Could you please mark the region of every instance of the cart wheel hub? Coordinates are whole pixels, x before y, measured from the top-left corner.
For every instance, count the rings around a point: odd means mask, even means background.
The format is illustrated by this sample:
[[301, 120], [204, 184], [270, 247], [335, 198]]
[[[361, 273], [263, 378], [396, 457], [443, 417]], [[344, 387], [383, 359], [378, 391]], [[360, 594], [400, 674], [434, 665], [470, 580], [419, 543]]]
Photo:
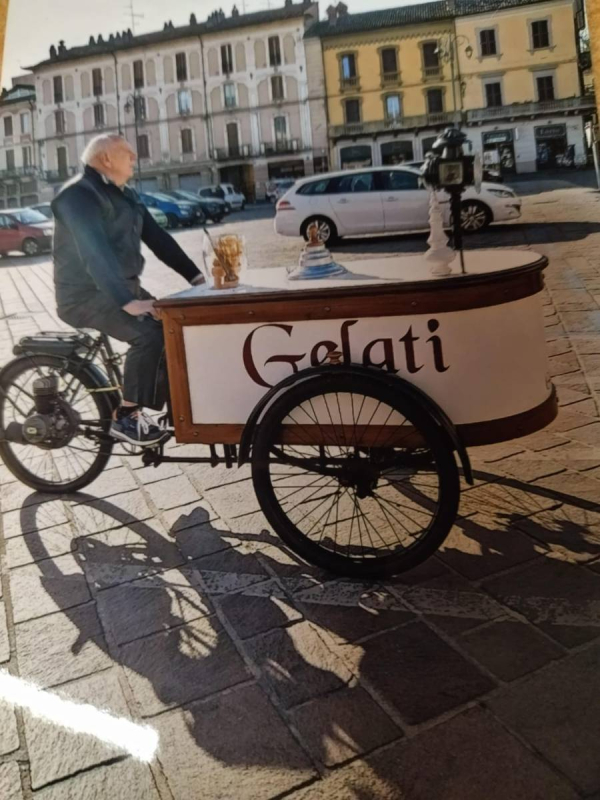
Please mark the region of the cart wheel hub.
[[351, 458], [344, 467], [343, 473], [339, 480], [342, 486], [350, 488], [354, 488], [359, 499], [363, 499], [371, 495], [376, 487], [381, 473], [379, 469], [372, 464], [367, 459]]

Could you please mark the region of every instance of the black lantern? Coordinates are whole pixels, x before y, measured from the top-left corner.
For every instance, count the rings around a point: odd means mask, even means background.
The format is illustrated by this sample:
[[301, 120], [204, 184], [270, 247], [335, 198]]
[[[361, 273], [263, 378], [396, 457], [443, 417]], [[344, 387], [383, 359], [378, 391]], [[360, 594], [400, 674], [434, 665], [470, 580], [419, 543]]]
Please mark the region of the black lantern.
[[438, 138], [433, 145], [421, 170], [425, 184], [435, 190], [444, 190], [450, 195], [453, 232], [453, 247], [460, 252], [462, 261], [461, 197], [466, 187], [474, 185], [479, 188], [481, 184], [480, 163], [475, 157], [464, 153], [464, 146], [467, 141], [467, 137], [462, 131], [455, 128], [448, 128]]

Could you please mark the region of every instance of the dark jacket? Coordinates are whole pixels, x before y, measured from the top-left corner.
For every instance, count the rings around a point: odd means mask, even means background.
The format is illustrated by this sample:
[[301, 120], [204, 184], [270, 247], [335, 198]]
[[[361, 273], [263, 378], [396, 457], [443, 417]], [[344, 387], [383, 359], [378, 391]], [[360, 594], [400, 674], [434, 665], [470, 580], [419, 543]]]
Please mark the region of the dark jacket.
[[142, 240], [158, 258], [190, 282], [199, 275], [199, 271], [171, 236], [158, 225], [140, 200], [136, 192], [128, 188], [121, 190], [88, 165], [83, 173], [64, 186], [52, 203], [55, 222], [53, 253], [56, 296], [59, 309], [90, 301], [100, 291], [121, 308], [136, 298], [135, 290], [144, 265], [141, 249]]

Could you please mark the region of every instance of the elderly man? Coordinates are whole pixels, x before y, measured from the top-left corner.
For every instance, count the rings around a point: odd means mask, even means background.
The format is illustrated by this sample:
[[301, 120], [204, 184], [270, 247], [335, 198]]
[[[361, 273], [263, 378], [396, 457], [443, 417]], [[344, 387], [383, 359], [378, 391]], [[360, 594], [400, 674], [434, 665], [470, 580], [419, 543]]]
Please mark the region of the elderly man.
[[90, 142], [83, 153], [84, 172], [64, 186], [51, 204], [55, 218], [54, 249], [54, 274], [58, 314], [61, 319], [73, 327], [93, 328], [130, 345], [125, 362], [122, 406], [116, 410], [110, 432], [114, 438], [140, 446], [156, 445], [167, 435], [142, 412], [144, 407], [160, 411], [167, 399], [168, 386], [164, 360], [164, 345], [162, 328], [154, 308], [154, 299], [139, 285], [144, 263], [140, 250], [143, 241], [160, 260], [194, 285], [205, 279], [171, 236], [159, 227], [134, 191], [125, 186], [134, 173], [135, 154], [125, 139], [116, 135], [99, 135]]

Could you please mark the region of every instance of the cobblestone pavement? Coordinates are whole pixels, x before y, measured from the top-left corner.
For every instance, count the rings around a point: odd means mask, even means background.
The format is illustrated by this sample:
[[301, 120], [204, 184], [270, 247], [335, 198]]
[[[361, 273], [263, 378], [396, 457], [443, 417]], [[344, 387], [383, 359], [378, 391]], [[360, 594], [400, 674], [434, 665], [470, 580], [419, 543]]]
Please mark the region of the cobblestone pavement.
[[[562, 412], [550, 428], [527, 438], [471, 451], [478, 482], [462, 494], [460, 517], [440, 553], [412, 572], [378, 585], [338, 579], [300, 564], [281, 548], [258, 510], [247, 472], [195, 465], [140, 469], [136, 460], [114, 457], [108, 470], [82, 494], [56, 498], [33, 494], [1, 467], [0, 608], [0, 799], [5, 800], [263, 800], [287, 797], [294, 800], [554, 800], [600, 797], [600, 672], [600, 424], [597, 401], [600, 388], [600, 195], [582, 187], [528, 195], [523, 224], [496, 228], [469, 244], [531, 247], [550, 256], [544, 304], [548, 345]], [[33, 330], [56, 328], [49, 261], [16, 258], [0, 261], [0, 363], [9, 359], [13, 340]], [[254, 265], [297, 258], [298, 242], [274, 237], [268, 212], [259, 210], [227, 224], [246, 233]], [[425, 236], [343, 241], [338, 254], [342, 260], [425, 249]], [[147, 284], [161, 295], [177, 289], [179, 282], [150, 259]], [[191, 252], [198, 244], [197, 232], [177, 234]]]

